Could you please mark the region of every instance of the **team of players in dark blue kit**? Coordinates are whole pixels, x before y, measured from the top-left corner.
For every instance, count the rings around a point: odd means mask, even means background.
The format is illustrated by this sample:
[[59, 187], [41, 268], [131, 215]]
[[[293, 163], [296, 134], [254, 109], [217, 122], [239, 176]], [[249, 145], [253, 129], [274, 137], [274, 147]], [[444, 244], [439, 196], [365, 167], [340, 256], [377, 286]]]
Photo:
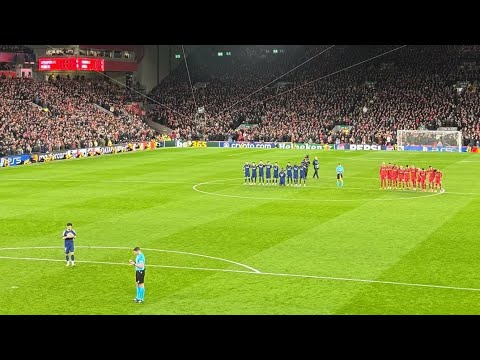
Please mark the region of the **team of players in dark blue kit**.
[[[268, 161], [264, 164], [261, 159], [257, 165], [255, 162], [249, 163], [248, 161], [243, 165], [244, 179], [244, 185], [268, 185], [291, 186], [306, 186], [306, 182], [308, 173], [308, 168], [310, 164], [309, 155], [306, 155], [302, 160], [299, 165], [296, 162], [292, 165], [289, 161], [285, 168], [280, 167], [276, 161], [273, 165]], [[318, 179], [318, 159], [315, 157], [313, 164], [315, 172], [313, 177]]]

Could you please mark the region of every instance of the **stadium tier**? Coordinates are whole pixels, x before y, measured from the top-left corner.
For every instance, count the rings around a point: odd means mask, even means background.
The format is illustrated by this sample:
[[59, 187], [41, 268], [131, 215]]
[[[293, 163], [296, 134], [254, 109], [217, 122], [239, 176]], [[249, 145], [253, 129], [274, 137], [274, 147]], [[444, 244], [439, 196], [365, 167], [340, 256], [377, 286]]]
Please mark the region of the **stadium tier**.
[[[111, 81], [53, 76], [47, 81], [35, 79], [0, 79], [0, 156], [83, 147], [93, 143], [149, 140], [156, 137], [156, 130], [146, 125], [146, 120], [152, 120], [170, 129], [170, 137], [180, 140], [241, 141], [268, 141], [331, 144], [363, 144], [394, 145], [397, 140], [397, 130], [432, 130], [443, 127], [461, 131], [463, 145], [477, 146], [480, 139], [480, 97], [477, 90], [479, 50], [477, 46], [410, 46], [394, 51], [398, 46], [316, 46], [284, 46], [281, 53], [265, 55], [256, 47], [231, 47], [234, 56], [212, 56], [211, 47], [200, 47], [188, 57], [189, 73], [184, 66], [179, 66], [146, 96]], [[130, 111], [129, 104], [133, 101], [146, 103], [146, 116]], [[97, 105], [114, 112], [102, 111]]]

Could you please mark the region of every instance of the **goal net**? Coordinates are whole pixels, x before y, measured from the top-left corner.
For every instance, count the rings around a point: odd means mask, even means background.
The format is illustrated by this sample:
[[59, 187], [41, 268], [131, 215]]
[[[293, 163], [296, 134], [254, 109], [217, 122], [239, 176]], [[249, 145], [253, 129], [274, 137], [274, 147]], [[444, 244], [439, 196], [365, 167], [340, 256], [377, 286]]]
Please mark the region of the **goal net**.
[[462, 135], [461, 131], [431, 130], [397, 130], [397, 146], [416, 146], [442, 148], [456, 148], [452, 151], [457, 151], [461, 152], [462, 148]]

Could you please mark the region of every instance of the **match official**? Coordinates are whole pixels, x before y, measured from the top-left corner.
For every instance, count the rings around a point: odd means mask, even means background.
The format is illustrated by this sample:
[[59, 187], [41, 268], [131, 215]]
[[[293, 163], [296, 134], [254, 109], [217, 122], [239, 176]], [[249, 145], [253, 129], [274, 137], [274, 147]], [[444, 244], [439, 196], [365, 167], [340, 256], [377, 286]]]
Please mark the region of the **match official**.
[[135, 261], [129, 260], [130, 265], [135, 265], [136, 281], [136, 296], [133, 302], [139, 303], [143, 303], [145, 294], [144, 282], [145, 274], [145, 256], [141, 251], [139, 247], [135, 247], [133, 251], [136, 256]]
[[336, 185], [338, 187], [342, 187], [344, 186], [343, 177], [344, 170], [343, 166], [339, 163], [337, 167], [336, 168], [336, 172], [337, 176]]

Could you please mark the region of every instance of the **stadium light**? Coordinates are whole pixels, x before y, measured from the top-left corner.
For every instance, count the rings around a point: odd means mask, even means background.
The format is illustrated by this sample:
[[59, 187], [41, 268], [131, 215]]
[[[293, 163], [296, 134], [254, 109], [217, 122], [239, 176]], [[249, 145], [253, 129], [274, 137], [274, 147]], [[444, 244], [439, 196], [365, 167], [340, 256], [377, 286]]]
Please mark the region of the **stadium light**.
[[220, 56], [218, 57], [223, 56], [223, 52], [218, 52], [217, 55]]

